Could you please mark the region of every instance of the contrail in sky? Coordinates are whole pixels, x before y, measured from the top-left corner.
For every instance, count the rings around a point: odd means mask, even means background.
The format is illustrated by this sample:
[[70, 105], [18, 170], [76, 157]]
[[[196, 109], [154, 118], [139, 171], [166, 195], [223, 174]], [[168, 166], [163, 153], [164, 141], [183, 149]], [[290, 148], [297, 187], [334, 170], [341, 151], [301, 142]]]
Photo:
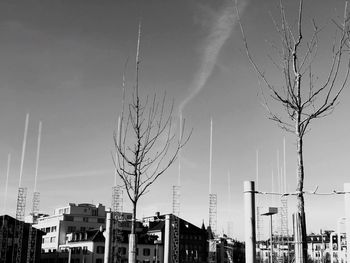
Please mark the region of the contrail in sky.
[[[204, 42], [205, 44], [200, 66], [198, 70], [195, 75], [192, 87], [189, 92], [190, 93], [181, 103], [179, 107], [179, 115], [181, 119], [182, 113], [185, 107], [201, 90], [205, 85], [213, 70], [217, 60], [220, 51], [223, 46], [232, 33], [232, 31], [235, 26], [237, 22], [235, 11], [234, 1], [227, 1], [227, 4], [223, 6], [218, 16], [214, 20], [212, 24], [208, 35]], [[241, 14], [244, 10], [247, 4], [248, 0], [242, 0], [238, 8]]]

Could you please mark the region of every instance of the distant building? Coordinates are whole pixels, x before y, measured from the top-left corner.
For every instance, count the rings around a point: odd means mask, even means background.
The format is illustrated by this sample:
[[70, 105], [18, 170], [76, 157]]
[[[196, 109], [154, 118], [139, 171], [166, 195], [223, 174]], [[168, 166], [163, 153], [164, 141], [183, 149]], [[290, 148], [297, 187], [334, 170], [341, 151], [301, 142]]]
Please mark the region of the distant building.
[[294, 256], [294, 240], [293, 236], [288, 236], [274, 235], [272, 239], [272, 243], [271, 241], [270, 239], [265, 240], [261, 240], [257, 242], [257, 262], [270, 262], [271, 247], [271, 243], [272, 244], [273, 252], [273, 258], [279, 261], [289, 262]]
[[215, 239], [216, 243], [216, 262], [219, 263], [245, 263], [245, 247], [244, 243], [231, 239], [233, 238], [228, 238], [225, 236]]
[[68, 262], [75, 263], [73, 262], [86, 263], [103, 263], [104, 254], [105, 240], [102, 227], [97, 230], [87, 230], [83, 232], [76, 232], [68, 234], [67, 233], [68, 239], [64, 245], [60, 245], [59, 250], [54, 252], [48, 252], [42, 253], [41, 263], [63, 263]]
[[[20, 262], [25, 263], [30, 262], [35, 263], [39, 263], [40, 261], [41, 243], [44, 232], [30, 227], [30, 224], [19, 221], [12, 217], [7, 215], [2, 215], [0, 218], [0, 263], [16, 262], [17, 250], [20, 239], [22, 244], [21, 247]], [[29, 231], [34, 231], [32, 237], [36, 237], [35, 242], [32, 242], [32, 253], [28, 256], [29, 239], [31, 232]], [[21, 236], [16, 235], [16, 227], [21, 223], [23, 227], [23, 231]], [[29, 257], [29, 261], [27, 261], [27, 257]]]
[[45, 232], [46, 234], [42, 241], [42, 249], [46, 252], [54, 252], [58, 250], [60, 245], [66, 244], [67, 234], [78, 231], [83, 232], [90, 229], [97, 229], [101, 226], [105, 227], [105, 215], [106, 217], [105, 207], [101, 204], [96, 205], [84, 203], [82, 204], [78, 204], [70, 203], [68, 206], [55, 209], [52, 216], [44, 215], [37, 218], [37, 223], [33, 226]]
[[330, 234], [330, 242], [329, 246], [330, 260], [331, 263], [341, 263], [346, 262], [346, 233], [341, 232], [339, 233], [334, 232]]
[[332, 236], [331, 232], [327, 231], [327, 232], [319, 234], [309, 234], [307, 237], [307, 242], [308, 254], [311, 260], [318, 262], [320, 262], [327, 258], [328, 260], [326, 261], [330, 260], [331, 254], [331, 248], [330, 248], [332, 241], [331, 243], [331, 238], [334, 239]]
[[[67, 262], [76, 263], [103, 263], [105, 251], [110, 250], [110, 256], [119, 262], [127, 262], [129, 245], [128, 244], [129, 235], [131, 231], [131, 213], [112, 213], [113, 217], [119, 220], [114, 220], [109, 231], [105, 231], [106, 211], [104, 205], [80, 204], [76, 205], [71, 203], [67, 207], [57, 208], [52, 216], [44, 215], [37, 218], [36, 228], [40, 229], [46, 233], [42, 240], [42, 263], [63, 263]], [[138, 262], [144, 262], [157, 263], [170, 262], [175, 248], [178, 250], [179, 262], [206, 262], [208, 254], [208, 234], [206, 228], [200, 228], [180, 218], [173, 215], [160, 215], [159, 213], [155, 216], [145, 218], [141, 222], [137, 222], [136, 230], [137, 238], [137, 258]], [[110, 242], [110, 247], [106, 250], [106, 236]], [[178, 241], [174, 237], [174, 233], [178, 235]], [[175, 229], [176, 223], [179, 226]]]
[[[192, 224], [172, 214], [166, 215], [161, 215], [157, 214], [156, 216], [144, 218], [145, 223], [149, 229], [147, 233], [157, 236], [156, 240], [163, 250], [164, 259], [158, 259], [163, 263], [167, 256], [167, 262], [171, 262], [171, 259], [175, 246], [178, 246], [179, 256], [179, 262], [207, 262], [208, 249], [207, 236], [207, 231]], [[179, 241], [174, 240], [173, 235], [174, 231], [178, 231]], [[174, 229], [175, 224], [174, 220], [179, 220], [178, 229]]]

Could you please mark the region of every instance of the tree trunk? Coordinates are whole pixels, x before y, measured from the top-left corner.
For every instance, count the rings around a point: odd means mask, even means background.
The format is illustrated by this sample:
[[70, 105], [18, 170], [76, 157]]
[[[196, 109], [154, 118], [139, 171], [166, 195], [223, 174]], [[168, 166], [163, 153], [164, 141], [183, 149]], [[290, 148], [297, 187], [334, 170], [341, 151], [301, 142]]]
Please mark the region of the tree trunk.
[[131, 233], [129, 236], [129, 252], [128, 263], [136, 263], [136, 212], [137, 202], [133, 202], [133, 211], [131, 225]]
[[295, 262], [298, 263], [306, 263], [307, 261], [307, 251], [306, 228], [306, 222], [304, 204], [304, 197], [303, 193], [304, 189], [304, 176], [303, 153], [303, 134], [301, 133], [301, 129], [300, 125], [297, 125], [297, 180], [297, 212], [299, 213], [301, 221], [300, 219], [299, 223], [302, 225], [300, 225], [301, 233], [301, 243], [295, 244], [297, 246], [302, 246], [299, 248], [301, 252], [302, 250], [302, 261], [300, 262]]

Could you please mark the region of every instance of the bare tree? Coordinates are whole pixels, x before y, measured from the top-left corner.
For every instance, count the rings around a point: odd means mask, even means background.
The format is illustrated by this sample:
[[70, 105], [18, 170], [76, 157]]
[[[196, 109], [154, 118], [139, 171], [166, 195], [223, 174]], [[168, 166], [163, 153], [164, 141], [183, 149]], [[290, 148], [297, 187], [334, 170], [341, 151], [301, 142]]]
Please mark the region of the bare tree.
[[[114, 140], [116, 152], [116, 156], [114, 161], [117, 173], [122, 181], [133, 207], [131, 233], [129, 240], [129, 263], [136, 263], [136, 242], [135, 233], [137, 210], [137, 205], [140, 198], [146, 194], [152, 184], [173, 164], [177, 157], [180, 149], [186, 144], [190, 137], [191, 132], [184, 136], [185, 122], [181, 120], [180, 136], [177, 138], [173, 128], [173, 103], [167, 104], [166, 95], [159, 98], [155, 94], [151, 97], [141, 98], [139, 91], [139, 76], [140, 58], [139, 60], [141, 26], [139, 26], [136, 59], [136, 78], [131, 100], [126, 106], [124, 111], [124, 104], [125, 92], [123, 95], [123, 109], [118, 121], [118, 128], [114, 135]], [[123, 90], [125, 91], [125, 81], [123, 77]]]
[[[267, 98], [262, 88], [263, 103], [269, 115], [269, 119], [275, 122], [284, 130], [294, 133], [296, 137], [297, 169], [296, 173], [297, 179], [297, 185], [295, 194], [297, 198], [297, 210], [300, 221], [298, 227], [301, 231], [300, 244], [296, 244], [296, 261], [307, 263], [306, 224], [304, 202], [304, 179], [305, 175], [303, 151], [304, 137], [310, 127], [312, 121], [329, 115], [333, 110], [339, 100], [340, 95], [347, 83], [349, 74], [349, 59], [348, 54], [347, 15], [346, 6], [343, 20], [339, 23], [333, 21], [336, 28], [334, 40], [330, 50], [332, 58], [329, 62], [327, 73], [317, 77], [313, 69], [318, 48], [320, 30], [314, 21], [312, 21], [313, 30], [310, 38], [306, 41], [303, 34], [303, 0], [300, 0], [296, 27], [291, 26], [287, 20], [282, 0], [279, 1], [280, 23], [273, 20], [280, 42], [279, 46], [272, 44], [274, 51], [278, 58], [270, 58], [279, 73], [280, 81], [278, 85], [273, 85], [262, 69], [252, 57], [242, 24], [239, 19], [238, 7], [236, 10], [247, 56], [259, 79], [259, 83], [266, 87], [271, 99]], [[271, 109], [272, 101], [281, 107], [281, 112]], [[298, 250], [301, 255], [297, 255]]]

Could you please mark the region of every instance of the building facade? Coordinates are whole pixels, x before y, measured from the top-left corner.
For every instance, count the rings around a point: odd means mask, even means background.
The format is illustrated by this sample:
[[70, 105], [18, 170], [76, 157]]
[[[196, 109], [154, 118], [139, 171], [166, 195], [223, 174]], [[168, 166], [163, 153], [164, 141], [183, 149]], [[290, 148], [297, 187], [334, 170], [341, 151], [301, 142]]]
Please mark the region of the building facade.
[[[44, 233], [41, 231], [31, 227], [30, 223], [25, 223], [7, 215], [2, 215], [4, 216], [0, 216], [0, 263], [18, 262], [27, 263], [27, 262], [34, 263], [39, 263], [41, 254], [41, 245], [42, 237]], [[19, 226], [21, 225], [22, 231], [18, 231]]]
[[44, 215], [37, 218], [37, 224], [33, 225], [47, 234], [42, 239], [42, 250], [45, 252], [54, 252], [59, 250], [60, 245], [66, 244], [67, 234], [78, 231], [83, 232], [90, 229], [95, 229], [105, 225], [105, 219], [106, 215], [105, 206], [99, 204], [95, 205], [86, 203], [78, 204], [70, 203], [68, 206], [55, 209], [52, 216]]

